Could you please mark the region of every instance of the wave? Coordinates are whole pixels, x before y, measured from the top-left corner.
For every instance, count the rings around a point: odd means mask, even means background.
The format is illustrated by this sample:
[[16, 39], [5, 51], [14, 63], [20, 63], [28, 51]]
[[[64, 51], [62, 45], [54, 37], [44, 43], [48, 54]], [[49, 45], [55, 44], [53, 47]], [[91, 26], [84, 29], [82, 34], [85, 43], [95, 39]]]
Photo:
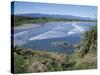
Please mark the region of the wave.
[[16, 33], [14, 36], [14, 45], [19, 45], [20, 46], [26, 43], [29, 38], [28, 39], [29, 33], [28, 31], [21, 31], [23, 32]]
[[[34, 35], [34, 32], [27, 30], [28, 31], [24, 31], [14, 34], [14, 39], [16, 40], [15, 43], [19, 44], [17, 43], [24, 44], [28, 41], [35, 40], [39, 40], [53, 38], [57, 38], [69, 36], [75, 34], [80, 33], [85, 31], [83, 27], [79, 26], [75, 21], [74, 23], [70, 23], [69, 26], [69, 27], [67, 26], [69, 25], [63, 24], [65, 25], [58, 25], [53, 28], [52, 29], [41, 34]], [[69, 28], [70, 26], [72, 26], [72, 28]]]
[[65, 35], [66, 33], [54, 30], [52, 30], [44, 33], [31, 38], [28, 40], [39, 40], [52, 38], [63, 37], [67, 36]]
[[25, 35], [28, 34], [28, 31], [23, 31], [21, 32], [16, 33], [15, 32], [14, 37]]
[[74, 26], [74, 29], [71, 30], [66, 34], [71, 35], [78, 33], [81, 33], [85, 31], [85, 29], [77, 24], [78, 23], [72, 23], [72, 26]]
[[49, 31], [42, 34], [40, 34], [34, 37], [32, 37], [29, 39], [30, 41], [33, 40], [39, 40], [53, 38], [57, 38], [69, 36], [74, 34], [84, 32], [85, 30], [76, 23], [72, 23], [72, 25], [74, 28], [69, 31], [65, 28], [68, 28], [68, 25], [67, 27], [61, 26], [61, 25], [56, 27]]
[[67, 36], [66, 33], [66, 31], [63, 26], [59, 26], [55, 27], [51, 30], [42, 34], [36, 36], [29, 39], [30, 40], [39, 40], [52, 38], [64, 37]]

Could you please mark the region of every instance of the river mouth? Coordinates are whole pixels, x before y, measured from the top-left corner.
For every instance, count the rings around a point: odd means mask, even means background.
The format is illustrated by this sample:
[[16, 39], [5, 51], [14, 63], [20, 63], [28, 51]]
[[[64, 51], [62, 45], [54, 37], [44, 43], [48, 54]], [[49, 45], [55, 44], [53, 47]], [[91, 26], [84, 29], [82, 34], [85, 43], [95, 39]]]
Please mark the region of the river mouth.
[[66, 53], [71, 54], [73, 53], [75, 49], [70, 47], [66, 48], [61, 47], [52, 45], [51, 43], [54, 42], [66, 42], [73, 45], [79, 43], [81, 39], [83, 33], [87, 30], [92, 26], [95, 25], [95, 22], [48, 22], [41, 26], [41, 23], [39, 27], [33, 28], [35, 27], [31, 25], [31, 27], [22, 27], [22, 28], [20, 27], [14, 30], [14, 46], [17, 45], [17, 46], [21, 46], [25, 48], [30, 48], [34, 50], [44, 50], [53, 52]]

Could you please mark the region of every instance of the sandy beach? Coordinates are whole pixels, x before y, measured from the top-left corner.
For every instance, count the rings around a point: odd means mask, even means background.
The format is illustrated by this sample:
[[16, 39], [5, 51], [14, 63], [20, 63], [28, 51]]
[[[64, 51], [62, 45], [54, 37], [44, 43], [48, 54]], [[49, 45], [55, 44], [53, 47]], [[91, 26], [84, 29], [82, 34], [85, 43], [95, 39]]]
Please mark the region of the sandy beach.
[[46, 24], [42, 24], [38, 23], [40, 24], [22, 24], [24, 25], [14, 27], [14, 30], [17, 30], [30, 28], [37, 28], [42, 26]]

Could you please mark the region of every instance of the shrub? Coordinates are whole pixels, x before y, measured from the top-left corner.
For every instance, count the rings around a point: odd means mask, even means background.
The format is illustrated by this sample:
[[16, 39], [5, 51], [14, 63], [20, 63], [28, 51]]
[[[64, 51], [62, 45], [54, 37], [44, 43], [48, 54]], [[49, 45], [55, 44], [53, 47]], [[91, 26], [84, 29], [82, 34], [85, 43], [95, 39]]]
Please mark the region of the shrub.
[[93, 28], [89, 28], [91, 29], [85, 32], [79, 45], [80, 46], [78, 51], [77, 49], [78, 56], [79, 55], [81, 57], [82, 57], [89, 53], [93, 53], [96, 54], [97, 50], [97, 30], [96, 26], [91, 27]]

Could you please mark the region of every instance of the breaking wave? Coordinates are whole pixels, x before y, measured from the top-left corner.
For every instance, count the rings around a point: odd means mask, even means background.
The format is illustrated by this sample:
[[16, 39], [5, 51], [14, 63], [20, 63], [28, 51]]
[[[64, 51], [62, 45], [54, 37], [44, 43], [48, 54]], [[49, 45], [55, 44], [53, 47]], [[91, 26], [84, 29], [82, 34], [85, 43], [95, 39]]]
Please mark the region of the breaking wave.
[[[67, 32], [66, 27], [60, 26], [62, 25], [58, 26], [50, 31], [44, 33], [31, 38], [28, 40], [39, 40], [53, 38], [57, 38], [69, 36], [75, 34], [80, 33], [86, 30], [84, 30], [84, 29], [75, 23], [72, 23], [72, 25], [74, 28], [68, 31]], [[68, 27], [68, 26], [67, 25], [67, 27]]]
[[28, 39], [29, 33], [28, 31], [21, 31], [23, 32], [16, 33], [14, 36], [14, 45], [19, 45], [20, 46], [26, 43], [26, 42], [29, 38]]
[[85, 31], [85, 29], [77, 24], [75, 23], [74, 23], [71, 25], [75, 27], [66, 34], [71, 35], [78, 33], [81, 33]]

